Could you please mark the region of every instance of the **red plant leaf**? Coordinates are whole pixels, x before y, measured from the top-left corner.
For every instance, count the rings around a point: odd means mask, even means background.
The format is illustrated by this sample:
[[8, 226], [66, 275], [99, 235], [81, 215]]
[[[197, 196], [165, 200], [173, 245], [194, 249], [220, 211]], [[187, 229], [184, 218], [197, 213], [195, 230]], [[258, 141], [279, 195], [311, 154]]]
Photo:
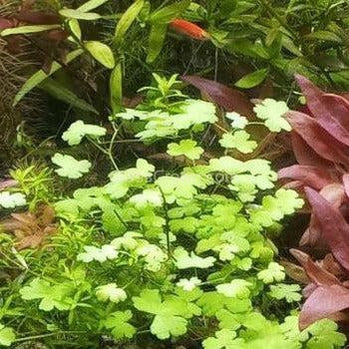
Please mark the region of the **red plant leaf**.
[[0, 30], [11, 28], [15, 26], [14, 22], [12, 20], [2, 17], [0, 17]]
[[210, 36], [208, 32], [207, 32], [199, 26], [195, 24], [185, 20], [181, 19], [174, 19], [174, 20], [170, 22], [170, 27], [176, 31], [181, 33], [194, 39], [201, 40], [209, 40]]
[[346, 152], [347, 150], [345, 145], [341, 143], [329, 133], [313, 118], [305, 114], [296, 111], [287, 112], [287, 118], [292, 127], [317, 154], [327, 160], [349, 166], [349, 158]]
[[292, 145], [293, 151], [297, 161], [301, 165], [306, 165], [315, 166], [324, 169], [333, 168], [333, 163], [320, 157], [297, 133], [293, 131], [291, 134]]
[[[317, 248], [322, 248], [320, 247], [326, 248], [326, 245], [323, 239], [322, 240], [321, 226], [316, 216], [312, 213], [310, 223], [308, 228], [303, 235], [300, 241], [300, 246], [308, 245], [313, 246], [317, 246]], [[321, 189], [320, 194], [322, 196], [333, 206], [339, 209], [343, 203], [346, 199], [343, 185], [340, 183], [333, 183], [328, 185]]]
[[23, 10], [14, 16], [18, 21], [24, 22], [32, 24], [48, 24], [46, 25], [54, 24], [58, 24], [62, 23], [62, 20], [60, 16], [56, 14], [43, 12], [41, 11], [34, 12], [34, 11]]
[[300, 165], [295, 165], [281, 169], [278, 173], [279, 179], [290, 179], [299, 181], [303, 183], [303, 185], [309, 186], [315, 189], [319, 190], [330, 184], [334, 182], [330, 174], [326, 171], [320, 168], [314, 166]]
[[344, 189], [347, 197], [349, 198], [349, 174], [345, 174], [344, 173], [343, 178]]
[[309, 297], [304, 304], [301, 311], [299, 319], [299, 326], [301, 330], [306, 328], [313, 323], [321, 319], [328, 318], [337, 313], [348, 308], [349, 308], [349, 290], [341, 285], [333, 285], [329, 286], [321, 286], [316, 288]]
[[309, 202], [312, 207], [313, 212], [317, 219], [321, 228], [322, 235], [337, 261], [347, 270], [349, 270], [349, 226], [344, 218], [338, 208], [333, 207], [330, 202], [314, 190], [306, 186], [305, 190]]
[[306, 98], [308, 107], [312, 114], [323, 128], [335, 138], [339, 141], [349, 146], [349, 111], [344, 103], [339, 99], [342, 97], [336, 98], [325, 98], [325, 93], [318, 88], [313, 83], [303, 76], [297, 74], [296, 78], [297, 82]]
[[220, 83], [197, 76], [183, 76], [182, 80], [194, 86], [200, 90], [204, 94], [208, 96], [211, 101], [224, 109], [229, 112], [235, 111], [245, 116], [254, 118], [253, 105], [245, 95], [239, 91], [231, 88]]
[[332, 274], [319, 265], [314, 262], [309, 255], [299, 250], [295, 249], [291, 249], [290, 252], [298, 261], [302, 266], [307, 274], [310, 280], [314, 282], [318, 286], [324, 285], [328, 286], [336, 284], [341, 285], [340, 281]]

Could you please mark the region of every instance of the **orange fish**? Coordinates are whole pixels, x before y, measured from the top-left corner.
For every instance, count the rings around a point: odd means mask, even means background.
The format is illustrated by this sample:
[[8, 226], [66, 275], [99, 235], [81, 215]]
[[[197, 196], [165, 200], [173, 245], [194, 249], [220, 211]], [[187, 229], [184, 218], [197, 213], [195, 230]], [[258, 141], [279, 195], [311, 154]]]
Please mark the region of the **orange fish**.
[[176, 19], [170, 22], [170, 27], [177, 31], [194, 39], [199, 40], [207, 40], [211, 39], [209, 33], [197, 25], [188, 21], [181, 19]]

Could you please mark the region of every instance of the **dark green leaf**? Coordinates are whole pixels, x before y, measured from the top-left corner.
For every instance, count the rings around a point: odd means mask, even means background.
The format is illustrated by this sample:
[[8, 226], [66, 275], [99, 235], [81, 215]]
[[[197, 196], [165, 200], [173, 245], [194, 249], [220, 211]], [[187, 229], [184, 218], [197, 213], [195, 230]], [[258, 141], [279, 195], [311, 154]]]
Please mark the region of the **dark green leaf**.
[[122, 106], [122, 70], [121, 63], [120, 63], [115, 66], [115, 67], [112, 72], [110, 78], [110, 101], [113, 113], [116, 113], [120, 111]]
[[183, 12], [187, 9], [191, 2], [191, 0], [183, 0], [181, 1], [159, 9], [154, 11], [151, 15], [150, 18], [150, 22], [153, 24], [167, 24], [173, 19], [181, 16]]

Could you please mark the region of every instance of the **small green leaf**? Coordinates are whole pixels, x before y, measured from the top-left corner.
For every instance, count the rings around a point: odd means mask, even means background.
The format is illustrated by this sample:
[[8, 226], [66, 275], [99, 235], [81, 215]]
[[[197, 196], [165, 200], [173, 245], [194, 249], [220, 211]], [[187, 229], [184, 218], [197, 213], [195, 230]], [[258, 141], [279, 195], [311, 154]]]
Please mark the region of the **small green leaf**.
[[197, 146], [197, 142], [189, 139], [185, 140], [181, 140], [179, 144], [173, 143], [169, 144], [168, 147], [167, 153], [172, 156], [179, 156], [183, 155], [185, 156], [191, 160], [198, 160], [204, 151], [202, 148]]
[[115, 32], [115, 37], [114, 39], [116, 44], [120, 44], [122, 42], [127, 31], [138, 15], [142, 9], [144, 5], [144, 0], [136, 0], [124, 13], [120, 19], [116, 27]]
[[110, 47], [105, 44], [98, 41], [87, 41], [84, 46], [95, 59], [104, 66], [109, 69], [113, 69], [115, 65], [115, 61], [113, 53], [110, 48]]
[[276, 285], [271, 285], [269, 294], [272, 298], [279, 299], [277, 300], [285, 299], [288, 303], [297, 302], [301, 300], [302, 296], [300, 293], [301, 289], [299, 285], [295, 284], [278, 284]]
[[25, 34], [36, 33], [44, 31], [61, 28], [61, 25], [38, 25], [34, 26], [22, 26], [13, 28], [9, 28], [2, 31], [0, 35], [3, 36], [14, 35], [21, 34]]
[[119, 311], [109, 314], [107, 318], [104, 322], [104, 326], [108, 329], [111, 329], [112, 336], [117, 340], [128, 338], [132, 338], [136, 332], [135, 327], [128, 322], [132, 317], [132, 312], [128, 310], [123, 312]]
[[90, 0], [84, 3], [84, 4], [77, 8], [77, 11], [84, 12], [88, 12], [102, 5], [108, 1], [110, 0]]
[[149, 43], [148, 52], [146, 60], [147, 63], [153, 63], [160, 53], [164, 43], [166, 37], [167, 29], [167, 25], [160, 24], [158, 25], [152, 25], [149, 38]]
[[60, 167], [54, 171], [60, 176], [75, 179], [82, 177], [84, 173], [89, 172], [91, 165], [90, 161], [84, 160], [79, 161], [69, 155], [65, 155], [57, 153], [51, 158], [52, 162]]
[[106, 133], [106, 128], [91, 124], [85, 124], [83, 121], [79, 120], [70, 125], [70, 126], [67, 131], [63, 132], [62, 139], [66, 141], [71, 146], [79, 144], [83, 138], [83, 137], [88, 136], [92, 137], [93, 138], [97, 138], [105, 135]]
[[227, 133], [223, 134], [222, 138], [219, 142], [223, 148], [234, 148], [241, 152], [245, 154], [253, 152], [256, 148], [258, 143], [254, 142], [256, 141], [250, 140], [250, 134], [243, 130], [242, 130], [231, 133]]
[[275, 262], [270, 262], [267, 269], [260, 271], [257, 275], [258, 279], [262, 280], [263, 282], [268, 284], [277, 281], [279, 282], [284, 280], [285, 276], [284, 267], [279, 264]]
[[0, 345], [3, 346], [9, 346], [15, 341], [16, 337], [13, 329], [9, 327], [5, 327], [4, 325], [0, 324]]
[[257, 86], [263, 82], [267, 76], [269, 71], [268, 69], [261, 69], [247, 75], [246, 75], [235, 83], [235, 86], [241, 88], [248, 89]]
[[101, 16], [99, 14], [95, 13], [90, 13], [92, 12], [86, 13], [82, 11], [71, 9], [63, 9], [59, 11], [59, 14], [63, 16], [64, 17], [76, 19], [85, 20], [96, 20], [101, 18]]
[[[16, 106], [18, 103], [24, 96], [48, 77], [54, 73], [62, 67], [60, 64], [54, 61], [52, 64], [50, 72], [47, 74], [42, 70], [41, 69], [31, 76], [24, 84], [21, 88], [19, 92], [15, 95], [13, 106]], [[68, 63], [72, 61], [79, 56], [84, 52], [82, 49], [78, 49], [68, 53], [68, 54], [66, 58], [66, 63]]]
[[79, 23], [77, 19], [72, 19], [68, 22], [71, 32], [73, 33], [77, 39], [81, 40], [82, 35], [81, 30]]
[[110, 101], [113, 113], [114, 114], [120, 112], [122, 108], [122, 76], [123, 78], [121, 62], [120, 64], [119, 62], [114, 68], [110, 76], [109, 86], [110, 90]]

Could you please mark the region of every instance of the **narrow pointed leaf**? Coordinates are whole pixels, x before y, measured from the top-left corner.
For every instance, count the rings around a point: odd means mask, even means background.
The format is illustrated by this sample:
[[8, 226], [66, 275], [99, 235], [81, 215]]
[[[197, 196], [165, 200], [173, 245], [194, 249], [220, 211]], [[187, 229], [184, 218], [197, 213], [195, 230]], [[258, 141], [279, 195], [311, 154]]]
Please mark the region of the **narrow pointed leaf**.
[[[47, 74], [41, 69], [31, 76], [25, 83], [21, 88], [19, 92], [16, 95], [14, 101], [13, 106], [16, 106], [18, 103], [24, 96], [48, 77], [54, 73], [62, 67], [58, 62], [53, 62], [51, 68], [50, 72]], [[83, 51], [82, 49], [78, 49], [69, 53], [66, 57], [66, 63], [68, 63], [72, 61], [84, 52]]]
[[90, 12], [87, 13], [82, 11], [70, 9], [63, 9], [58, 12], [64, 17], [71, 18], [83, 20], [96, 20], [101, 18], [101, 16], [99, 14]]
[[22, 26], [13, 28], [9, 28], [4, 30], [1, 32], [1, 36], [15, 35], [22, 34], [28, 34], [51, 30], [54, 29], [61, 28], [61, 26], [59, 25], [36, 25], [34, 26]]
[[235, 85], [237, 87], [247, 89], [257, 86], [263, 82], [267, 76], [269, 71], [268, 69], [261, 69], [247, 75], [246, 75], [236, 82]]
[[88, 12], [102, 5], [108, 1], [110, 0], [90, 0], [84, 3], [84, 4], [77, 8], [78, 11], [83, 12]]
[[182, 13], [187, 9], [191, 2], [191, 0], [182, 0], [182, 1], [175, 3], [172, 4], [154, 11], [151, 15], [150, 18], [150, 23], [159, 25], [167, 24], [172, 20], [177, 17], [181, 17]]
[[146, 58], [147, 63], [153, 63], [160, 53], [164, 43], [166, 37], [167, 29], [167, 25], [152, 25], [149, 38], [149, 43], [147, 59]]
[[115, 65], [115, 61], [113, 53], [110, 48], [110, 47], [105, 44], [98, 41], [87, 41], [84, 45], [86, 49], [93, 57], [95, 59], [104, 66], [109, 69], [113, 69]]
[[120, 44], [122, 42], [127, 31], [130, 27], [131, 25], [137, 17], [144, 5], [144, 0], [136, 0], [125, 12], [120, 19], [116, 27], [115, 34], [115, 39], [114, 39], [116, 44]]
[[115, 113], [120, 112], [122, 105], [122, 68], [121, 63], [120, 63], [115, 66], [115, 67], [112, 72], [110, 78], [109, 87], [110, 85], [110, 91], [111, 105], [113, 113]]

